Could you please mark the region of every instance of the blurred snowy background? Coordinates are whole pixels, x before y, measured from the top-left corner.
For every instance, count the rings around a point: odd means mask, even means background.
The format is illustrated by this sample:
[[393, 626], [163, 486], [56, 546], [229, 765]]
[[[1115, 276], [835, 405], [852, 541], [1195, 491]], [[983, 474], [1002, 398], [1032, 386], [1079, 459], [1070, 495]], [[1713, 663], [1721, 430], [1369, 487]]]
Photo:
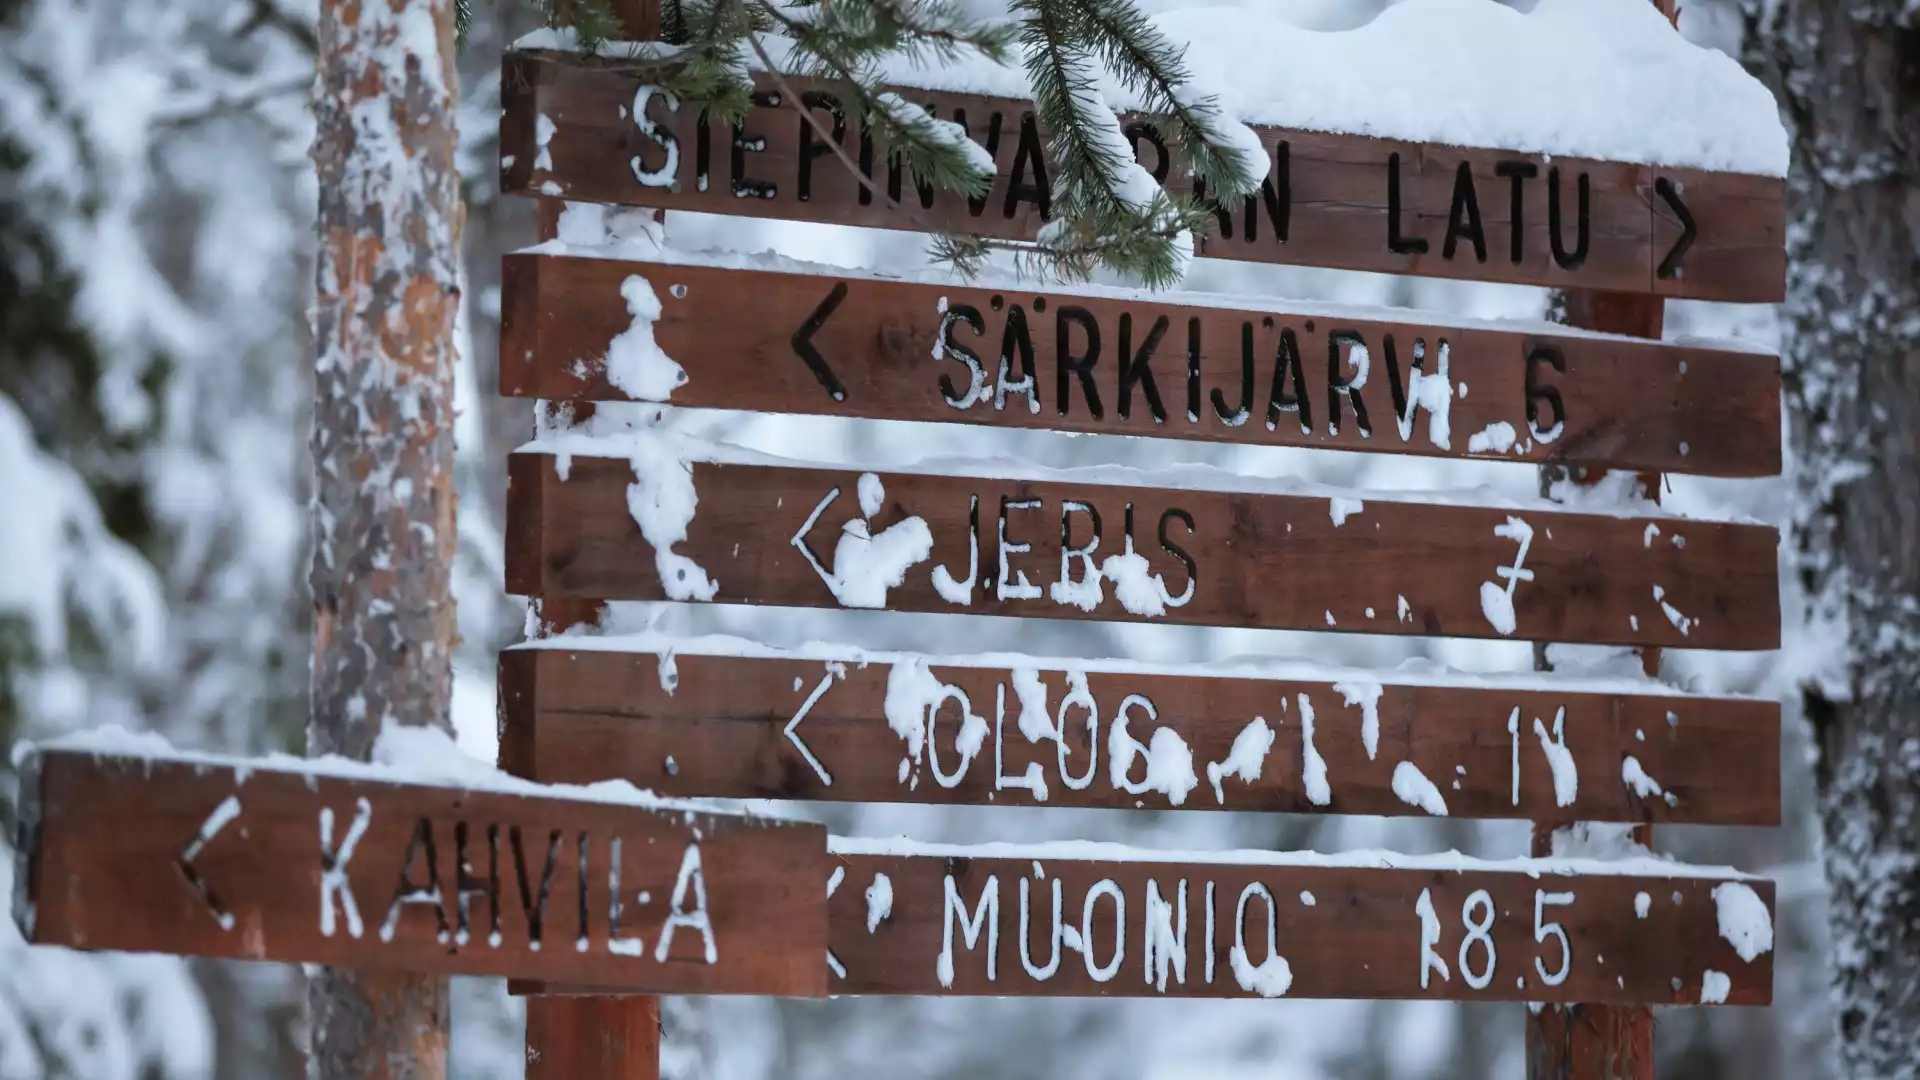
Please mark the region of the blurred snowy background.
[[[305, 494], [312, 183], [307, 159], [315, 0], [15, 0], [0, 13], [0, 745], [104, 722], [159, 729], [181, 744], [255, 751], [302, 746], [308, 643]], [[777, 1001], [669, 1001], [665, 1074], [686, 1078], [1160, 1078], [1164, 1080], [1478, 1080], [1522, 1077], [1520, 1008], [1422, 1003], [969, 1000]], [[234, 1080], [297, 1075], [303, 990], [297, 969], [25, 950], [9, 920], [0, 920], [0, 1080]], [[1666, 676], [1699, 689], [1779, 696], [1785, 703], [1786, 822], [1780, 830], [1660, 829], [1660, 849], [1781, 879], [1776, 1003], [1771, 1010], [1662, 1010], [1658, 1074], [1669, 1080], [1822, 1076], [1828, 1027], [1821, 881], [1815, 864], [1797, 680], [1822, 653], [1787, 578], [1788, 647], [1779, 657], [1669, 653]], [[476, 24], [463, 56], [462, 159], [470, 202], [465, 360], [460, 372], [461, 646], [455, 721], [466, 749], [492, 757], [494, 651], [521, 634], [522, 607], [500, 591], [503, 455], [531, 431], [528, 404], [493, 397], [500, 253], [534, 241], [531, 206], [498, 198], [494, 181], [499, 51], [532, 25], [515, 0], [476, 0]], [[785, 643], [826, 636], [869, 646], [1190, 659], [1262, 652], [1389, 668], [1414, 655], [1474, 671], [1530, 668], [1526, 645], [1145, 627], [1058, 626], [962, 616], [702, 610], [623, 611], [671, 630], [727, 630]], [[1084, 837], [1181, 848], [1370, 847], [1521, 855], [1527, 828], [1511, 823], [1094, 811], [815, 807], [839, 832], [966, 840]], [[1000, 432], [994, 450], [1059, 464], [1200, 462], [1360, 487], [1536, 489], [1533, 467]], [[1540, 290], [1201, 262], [1188, 286], [1211, 291], [1402, 305], [1484, 316], [1537, 317], [1547, 299]], [[673, 422], [770, 450], [869, 460], [982, 450], [982, 432], [707, 414]], [[670, 214], [671, 242], [872, 266], [921, 259], [917, 237]], [[465, 1080], [521, 1076], [519, 1008], [493, 980], [461, 980], [455, 1001], [452, 1072]], [[1785, 521], [1787, 485], [1672, 478], [1665, 501], [1681, 513]], [[1775, 341], [1774, 312], [1767, 308], [1670, 303], [1667, 332]], [[1319, 30], [1351, 29], [1390, 6], [1380, 0], [1246, 0]], [[1734, 0], [1692, 0], [1680, 24], [1688, 38], [1738, 54]], [[11, 776], [0, 768], [0, 839], [10, 824]], [[1204, 0], [1144, 0], [1148, 11], [1199, 7]], [[0, 896], [11, 870], [0, 840]], [[1518, 72], [1516, 91], [1545, 92]]]

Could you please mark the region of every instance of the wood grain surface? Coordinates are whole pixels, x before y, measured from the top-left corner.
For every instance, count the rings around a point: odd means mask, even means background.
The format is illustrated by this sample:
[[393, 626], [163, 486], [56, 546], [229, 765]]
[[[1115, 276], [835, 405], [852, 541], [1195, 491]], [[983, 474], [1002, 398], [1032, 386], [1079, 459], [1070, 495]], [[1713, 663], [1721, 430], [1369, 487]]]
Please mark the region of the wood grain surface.
[[[1731, 885], [1711, 878], [1562, 875], [1509, 870], [1442, 870], [1101, 861], [1096, 858], [970, 856], [834, 854], [838, 882], [829, 899], [833, 994], [1041, 996], [1379, 998], [1495, 1001], [1699, 1003], [1711, 972], [1726, 977], [1726, 1004], [1764, 1005], [1772, 999], [1772, 951], [1743, 960], [1721, 928], [1717, 890], [1733, 888], [1765, 908], [1770, 939], [1773, 885], [1759, 879]], [[878, 886], [891, 904], [869, 901]]]
[[71, 947], [527, 978], [689, 993], [822, 994], [821, 826], [446, 787], [399, 784], [279, 769], [48, 750], [27, 762], [15, 916], [28, 942]]
[[[891, 610], [1158, 621], [1186, 624], [1728, 649], [1769, 649], [1779, 646], [1777, 534], [1766, 526], [1290, 495], [1266, 495], [906, 474], [876, 476], [877, 515], [862, 518], [859, 471], [694, 463], [690, 479], [699, 502], [684, 541], [671, 548], [711, 577], [717, 602], [813, 607], [878, 606]], [[630, 514], [629, 498], [650, 499], [629, 461], [572, 455], [563, 481], [552, 456], [520, 452], [509, 460], [506, 584], [512, 594], [548, 598], [665, 600], [659, 561]], [[866, 596], [849, 567], [917, 531], [913, 518], [931, 534], [929, 555], [905, 569], [903, 586]], [[1085, 586], [1088, 559], [1061, 552], [1086, 550], [1104, 573], [1126, 548], [1130, 533], [1139, 570], [1158, 578], [1131, 579], [1130, 610], [1104, 577], [1098, 596], [1055, 599], [1057, 583]], [[991, 651], [991, 646], [956, 642], [956, 651]], [[670, 565], [677, 584], [694, 570]]]
[[[1780, 179], [1255, 126], [1269, 157], [1269, 174], [1260, 193], [1216, 210], [1217, 233], [1200, 251], [1205, 257], [1731, 301], [1774, 302], [1785, 297], [1784, 184]], [[896, 88], [940, 117], [960, 122], [994, 156], [998, 170], [987, 195], [977, 199], [920, 188], [889, 166], [887, 147], [851, 128], [831, 84], [795, 78], [787, 82], [885, 196], [877, 197], [837, 160], [770, 77], [756, 72], [756, 101], [739, 131], [709, 123], [697, 108], [677, 108], [617, 62], [549, 52], [508, 53], [502, 81], [501, 189], [508, 194], [922, 231], [955, 230], [1006, 239], [1031, 240], [1048, 217], [1052, 170], [1045, 163], [1044, 138], [1029, 102]], [[1145, 120], [1122, 117], [1141, 163], [1177, 193], [1192, 190], [1185, 171]], [[538, 138], [541, 116], [554, 126], [548, 140]]]
[[[1454, 817], [1775, 825], [1779, 820], [1779, 707], [1776, 701], [1393, 684], [1362, 678], [1326, 681], [963, 666], [921, 660], [882, 662], [605, 651], [553, 647], [508, 650], [500, 655], [501, 755], [510, 768], [566, 783], [618, 778], [668, 795], [733, 798], [1408, 815], [1429, 813], [1395, 793], [1395, 776], [1408, 766], [1433, 782]], [[1143, 750], [1176, 736], [1193, 770], [1183, 783], [1150, 785]], [[938, 703], [888, 708], [888, 691], [931, 676]], [[1242, 739], [1252, 757], [1249, 777], [1233, 752]], [[895, 722], [924, 735], [915, 745], [896, 730]], [[1115, 747], [1135, 755], [1115, 774]]]
[[1432, 456], [1468, 457], [1724, 476], [1773, 476], [1781, 470], [1779, 361], [1770, 355], [1544, 330], [1422, 322], [1417, 312], [1370, 320], [1309, 305], [1199, 306], [1171, 294], [1013, 290], [548, 255], [510, 254], [503, 264], [501, 388], [509, 396], [582, 401], [636, 399], [608, 374], [607, 356], [634, 321], [622, 289], [637, 275], [661, 306], [654, 340], [689, 376], [668, 399], [674, 404], [769, 412], [974, 424]]

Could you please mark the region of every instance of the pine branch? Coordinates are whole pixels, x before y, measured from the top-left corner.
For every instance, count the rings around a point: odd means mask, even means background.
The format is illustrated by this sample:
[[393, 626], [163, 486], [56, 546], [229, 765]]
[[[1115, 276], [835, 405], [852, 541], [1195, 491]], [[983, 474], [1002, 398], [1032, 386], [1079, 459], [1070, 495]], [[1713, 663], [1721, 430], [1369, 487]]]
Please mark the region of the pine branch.
[[[796, 13], [780, 10], [764, 0], [754, 0], [795, 42], [790, 59], [800, 60], [798, 73], [836, 83], [846, 98], [842, 103], [853, 124], [886, 144], [888, 160], [900, 160], [916, 180], [938, 189], [978, 197], [990, 188], [995, 171], [994, 159], [955, 123], [937, 118], [897, 94], [876, 89], [881, 80], [871, 65], [887, 49], [822, 29], [827, 23], [818, 18], [795, 18]], [[825, 0], [806, 11], [813, 15], [832, 9], [865, 6], [868, 0]], [[776, 67], [756, 40], [753, 44], [770, 71]], [[958, 27], [945, 27], [946, 31], [964, 35]]]
[[1112, 109], [1101, 94], [1091, 57], [1081, 50], [1080, 26], [1071, 0], [1016, 0], [1015, 9], [1025, 17], [1026, 66], [1039, 118], [1049, 131], [1049, 155], [1058, 169], [1052, 203], [1053, 218], [1025, 259], [1055, 276], [1082, 280], [1102, 265], [1156, 288], [1178, 282], [1191, 255], [1193, 232], [1206, 226], [1207, 218], [1190, 200], [1175, 200], [1139, 165]]
[[1264, 147], [1248, 128], [1223, 116], [1216, 96], [1194, 93], [1181, 49], [1174, 48], [1129, 0], [1062, 0], [1087, 43], [1117, 77], [1121, 86], [1141, 99], [1144, 113], [1157, 120], [1188, 168], [1221, 198], [1239, 197], [1257, 189], [1267, 170]]

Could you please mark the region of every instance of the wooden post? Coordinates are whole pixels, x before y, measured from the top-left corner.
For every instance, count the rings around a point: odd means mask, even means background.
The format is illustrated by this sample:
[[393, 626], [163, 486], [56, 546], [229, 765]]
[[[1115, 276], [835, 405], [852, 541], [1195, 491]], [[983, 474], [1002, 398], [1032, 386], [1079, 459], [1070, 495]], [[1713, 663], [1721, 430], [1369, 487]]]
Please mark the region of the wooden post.
[[[660, 1002], [656, 996], [578, 996], [534, 994], [526, 997], [526, 1080], [660, 1080]], [[541, 600], [537, 632], [543, 637], [564, 631], [567, 627], [598, 618], [599, 602], [550, 598]], [[629, 40], [658, 40], [661, 36], [659, 0], [611, 0], [611, 9], [626, 28]], [[557, 237], [559, 216], [565, 205], [560, 199], [539, 201], [539, 238], [543, 241]], [[573, 407], [576, 420], [592, 416], [592, 403], [579, 403]], [[510, 761], [503, 747], [502, 767], [512, 771], [532, 763]]]
[[[453, 381], [462, 205], [455, 163], [453, 5], [449, 0], [395, 0], [383, 5], [324, 0], [318, 24], [317, 134], [312, 154], [319, 182], [317, 288], [312, 324], [317, 354], [312, 445], [315, 469], [311, 519], [315, 547], [310, 577], [315, 614], [308, 752], [366, 759], [385, 724], [448, 727], [456, 627], [450, 580], [457, 538], [454, 522]], [[446, 979], [418, 974], [325, 968], [310, 977], [310, 1076], [319, 1080], [439, 1080], [446, 1075], [449, 1009]], [[423, 20], [438, 32], [424, 41], [413, 29]]]
[[[1529, 1013], [1526, 1025], [1527, 1080], [1654, 1080], [1654, 1020], [1647, 1006], [1548, 1005]], [[1563, 294], [1566, 323], [1572, 326], [1658, 340], [1663, 334], [1664, 302], [1657, 296], [1571, 291]], [[1552, 835], [1562, 824], [1545, 822], [1534, 825], [1531, 853], [1538, 858], [1552, 855]], [[1641, 649], [1642, 668], [1650, 677], [1659, 675], [1660, 649]], [[1677, 26], [1678, 0], [1653, 0], [1658, 10]], [[1643, 486], [1657, 502], [1660, 494], [1660, 474], [1642, 474]], [[1634, 840], [1650, 846], [1653, 838], [1651, 824], [1633, 828]], [[1536, 655], [1536, 668], [1547, 669], [1543, 648]]]
[[527, 1001], [526, 1080], [636, 1080], [659, 1077], [660, 1026], [658, 997], [649, 996], [529, 996]]

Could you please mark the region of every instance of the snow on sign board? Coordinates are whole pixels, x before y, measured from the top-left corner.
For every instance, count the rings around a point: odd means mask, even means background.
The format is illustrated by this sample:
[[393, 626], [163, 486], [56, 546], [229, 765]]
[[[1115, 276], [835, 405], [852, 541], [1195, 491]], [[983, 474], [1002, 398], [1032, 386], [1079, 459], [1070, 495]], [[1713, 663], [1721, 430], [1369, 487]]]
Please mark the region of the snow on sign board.
[[[502, 287], [502, 392], [549, 400], [663, 400], [678, 405], [1321, 447], [1374, 452], [1561, 462], [1569, 465], [1732, 476], [1772, 476], [1780, 470], [1778, 359], [1746, 350], [1662, 344], [1538, 323], [1461, 322], [1409, 312], [1091, 288], [1034, 292], [1032, 283], [887, 280], [828, 268], [756, 269], [753, 257], [668, 255], [656, 248], [647, 262], [526, 253], [506, 256]], [[638, 370], [638, 334], [665, 377], [647, 379]], [[571, 245], [565, 220], [561, 240], [542, 249], [600, 253]], [[653, 303], [639, 311], [626, 298], [643, 290]]]
[[[1090, 844], [948, 846], [835, 838], [829, 874], [829, 964], [834, 995], [879, 994], [1365, 998], [1660, 1004], [1767, 1004], [1772, 993], [1772, 883], [1641, 858], [1631, 863], [1547, 860], [1482, 863], [1456, 856], [1406, 857], [1383, 853], [1159, 852]], [[888, 902], [882, 915], [867, 894], [883, 876]]]
[[599, 600], [695, 600], [764, 605], [1157, 621], [1202, 625], [1728, 649], [1771, 649], [1780, 643], [1776, 532], [1762, 525], [1690, 522], [1649, 542], [1648, 520], [1517, 506], [1456, 505], [1331, 495], [1271, 494], [1147, 486], [1153, 477], [1011, 469], [1007, 479], [683, 460], [641, 432], [624, 437], [575, 438], [510, 458], [506, 587], [518, 595]]
[[710, 814], [658, 805], [552, 798], [481, 788], [402, 783], [369, 777], [367, 766], [330, 769], [81, 749], [44, 749], [26, 756], [14, 915], [28, 942], [71, 947], [544, 979], [670, 992], [822, 995], [824, 915], [818, 877], [825, 832], [817, 825]]
[[[1269, 162], [1264, 187], [1238, 204], [1217, 207], [1217, 234], [1200, 253], [1206, 257], [1731, 301], [1773, 302], [1785, 296], [1784, 182], [1776, 176], [1721, 172], [1255, 125]], [[764, 73], [744, 124], [718, 131], [701, 110], [681, 108], [612, 59], [540, 49], [507, 54], [502, 82], [501, 186], [507, 194], [901, 229], [949, 227], [999, 238], [1031, 240], [1049, 217], [1051, 192], [1045, 141], [1030, 101], [897, 87], [937, 116], [960, 123], [997, 163], [992, 188], [978, 199], [916, 187], [875, 139], [852, 130], [831, 84], [788, 78], [796, 103]], [[1141, 164], [1174, 191], [1191, 191], [1184, 168], [1147, 119], [1123, 121]], [[900, 209], [893, 209], [853, 176], [797, 110], [804, 103]]]
[[[698, 642], [672, 652], [623, 646], [621, 638], [568, 636], [501, 653], [502, 760], [510, 771], [567, 783], [618, 777], [650, 790], [676, 795], [842, 801], [1419, 815], [1439, 811], [1458, 818], [1778, 824], [1778, 703], [1629, 691], [1572, 692], [1549, 681], [1471, 686], [1388, 682], [1360, 673], [1318, 673], [1318, 678], [1246, 678], [1142, 670], [1135, 663], [1063, 664], [1030, 658], [936, 657], [815, 650], [808, 656], [706, 654]], [[1407, 800], [1394, 780], [1409, 769], [1433, 786], [1434, 809]], [[1632, 759], [1657, 788], [1623, 780], [1621, 761]]]

